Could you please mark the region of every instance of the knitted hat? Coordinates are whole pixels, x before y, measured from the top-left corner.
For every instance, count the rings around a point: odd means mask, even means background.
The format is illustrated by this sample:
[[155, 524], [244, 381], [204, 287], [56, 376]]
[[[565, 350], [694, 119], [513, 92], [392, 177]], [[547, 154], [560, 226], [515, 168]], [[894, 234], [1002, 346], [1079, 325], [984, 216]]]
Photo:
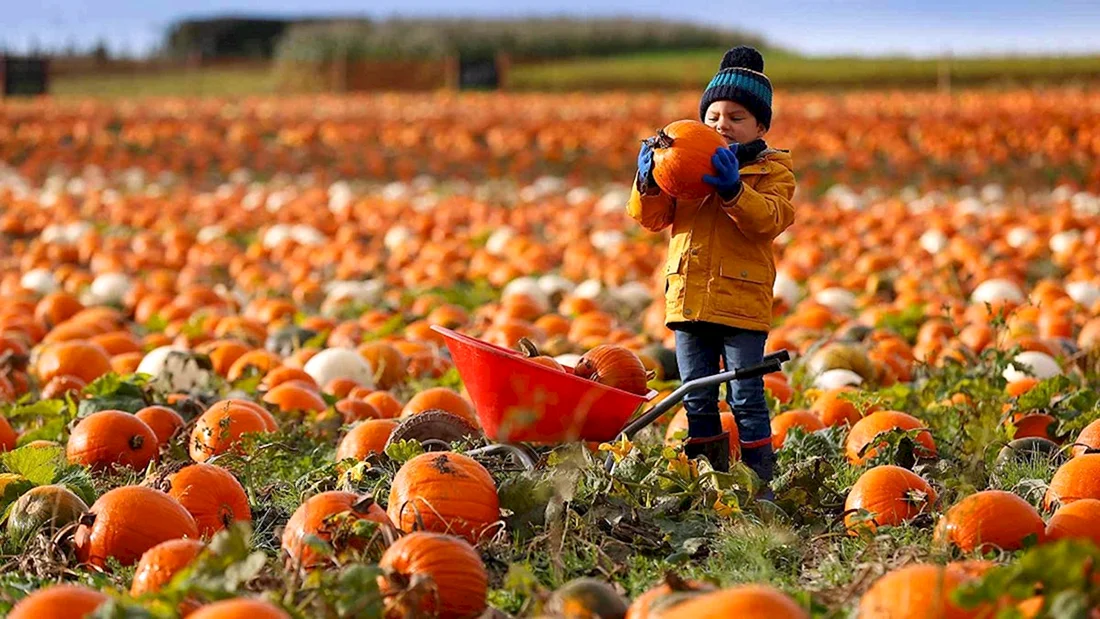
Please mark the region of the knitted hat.
[[718, 72], [704, 91], [700, 104], [700, 118], [704, 119], [707, 110], [711, 103], [722, 100], [729, 100], [743, 105], [765, 128], [770, 128], [772, 116], [772, 87], [770, 81], [763, 71], [764, 64], [762, 56], [756, 49], [746, 46], [739, 46], [727, 51], [724, 55]]

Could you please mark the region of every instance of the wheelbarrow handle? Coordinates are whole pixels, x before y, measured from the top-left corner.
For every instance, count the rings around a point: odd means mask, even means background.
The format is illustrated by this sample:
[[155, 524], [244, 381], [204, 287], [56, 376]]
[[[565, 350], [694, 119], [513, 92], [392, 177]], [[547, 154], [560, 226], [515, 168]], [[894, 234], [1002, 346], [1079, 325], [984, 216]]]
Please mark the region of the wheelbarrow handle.
[[651, 409], [627, 424], [621, 433], [630, 438], [681, 402], [688, 393], [694, 391], [732, 381], [749, 379], [780, 371], [783, 363], [790, 360], [790, 354], [786, 349], [777, 351], [765, 356], [760, 364], [753, 366], [731, 370], [721, 373], [697, 379], [684, 383]]

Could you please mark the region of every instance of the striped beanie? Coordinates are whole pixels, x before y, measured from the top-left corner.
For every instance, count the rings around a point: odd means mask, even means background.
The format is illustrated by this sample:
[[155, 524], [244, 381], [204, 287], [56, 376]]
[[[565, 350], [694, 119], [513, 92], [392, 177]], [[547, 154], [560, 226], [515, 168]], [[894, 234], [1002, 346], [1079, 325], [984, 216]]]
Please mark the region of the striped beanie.
[[765, 128], [770, 128], [772, 116], [772, 87], [770, 81], [763, 71], [763, 58], [756, 49], [746, 46], [740, 46], [729, 50], [724, 55], [718, 72], [711, 81], [704, 92], [700, 104], [700, 119], [704, 119], [708, 107], [715, 101], [730, 100], [743, 105]]

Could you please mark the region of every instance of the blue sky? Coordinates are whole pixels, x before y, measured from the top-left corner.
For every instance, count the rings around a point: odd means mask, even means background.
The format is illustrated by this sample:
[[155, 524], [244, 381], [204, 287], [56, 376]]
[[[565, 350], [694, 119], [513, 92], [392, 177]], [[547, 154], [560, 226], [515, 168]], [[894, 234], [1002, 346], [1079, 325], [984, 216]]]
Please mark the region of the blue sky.
[[924, 0], [919, 2], [890, 0], [775, 0], [754, 2], [679, 0], [543, 0], [536, 3], [510, 0], [190, 0], [184, 3], [161, 0], [6, 0], [0, 19], [0, 45], [23, 52], [33, 40], [58, 48], [70, 42], [85, 47], [103, 37], [114, 51], [144, 52], [159, 42], [166, 27], [179, 16], [205, 16], [232, 13], [280, 15], [327, 14], [363, 14], [377, 18], [392, 16], [527, 16], [544, 15], [660, 17], [742, 28], [762, 34], [781, 45], [811, 54], [886, 54], [935, 55], [949, 52], [960, 55], [1100, 52], [1100, 0], [1051, 0], [1043, 3], [1014, 0]]

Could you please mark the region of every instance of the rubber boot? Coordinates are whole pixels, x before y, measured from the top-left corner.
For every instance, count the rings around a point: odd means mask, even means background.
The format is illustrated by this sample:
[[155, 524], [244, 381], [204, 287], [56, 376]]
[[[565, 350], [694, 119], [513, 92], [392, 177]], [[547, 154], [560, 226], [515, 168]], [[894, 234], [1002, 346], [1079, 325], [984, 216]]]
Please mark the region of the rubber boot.
[[774, 494], [771, 488], [771, 483], [774, 477], [775, 457], [773, 447], [770, 443], [757, 447], [748, 448], [743, 446], [741, 457], [743, 463], [752, 470], [763, 482], [764, 486], [758, 497], [770, 501], [774, 500]]
[[729, 433], [724, 432], [714, 436], [702, 438], [690, 438], [684, 444], [685, 455], [691, 460], [701, 455], [706, 458], [713, 469], [722, 472], [729, 472], [730, 458]]

